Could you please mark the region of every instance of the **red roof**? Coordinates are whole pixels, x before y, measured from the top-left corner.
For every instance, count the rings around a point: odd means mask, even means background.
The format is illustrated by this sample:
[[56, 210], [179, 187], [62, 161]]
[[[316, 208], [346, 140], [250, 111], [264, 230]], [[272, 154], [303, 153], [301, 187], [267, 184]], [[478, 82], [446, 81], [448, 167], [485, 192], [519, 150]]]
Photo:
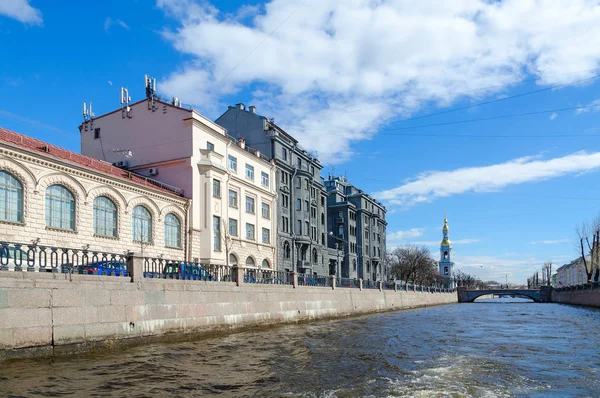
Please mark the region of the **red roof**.
[[153, 190], [178, 196], [182, 195], [159, 185], [165, 185], [140, 175], [114, 166], [110, 163], [80, 154], [12, 131], [0, 127], [0, 143], [5, 143], [31, 152], [35, 152], [44, 156], [67, 161], [72, 163], [106, 175], [110, 177], [116, 177], [128, 183], [140, 185]]

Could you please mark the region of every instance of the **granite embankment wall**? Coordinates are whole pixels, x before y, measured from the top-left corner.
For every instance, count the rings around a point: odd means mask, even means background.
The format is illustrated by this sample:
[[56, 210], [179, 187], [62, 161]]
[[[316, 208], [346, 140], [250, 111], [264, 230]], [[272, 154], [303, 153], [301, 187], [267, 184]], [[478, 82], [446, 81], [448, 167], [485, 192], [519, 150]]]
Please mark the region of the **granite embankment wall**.
[[129, 278], [119, 277], [47, 273], [1, 272], [0, 277], [0, 359], [18, 356], [34, 356], [66, 354], [101, 346], [142, 340], [158, 336], [168, 338], [174, 334], [200, 333], [278, 323], [298, 322], [323, 318], [334, 318], [376, 312], [452, 303], [457, 302], [457, 293], [452, 293], [346, 288], [276, 285], [242, 284], [238, 286], [233, 282], [214, 282], [154, 279], [141, 279], [132, 283]]
[[600, 307], [600, 283], [595, 283], [556, 289], [552, 290], [552, 302], [557, 303], [577, 305], [597, 307]]

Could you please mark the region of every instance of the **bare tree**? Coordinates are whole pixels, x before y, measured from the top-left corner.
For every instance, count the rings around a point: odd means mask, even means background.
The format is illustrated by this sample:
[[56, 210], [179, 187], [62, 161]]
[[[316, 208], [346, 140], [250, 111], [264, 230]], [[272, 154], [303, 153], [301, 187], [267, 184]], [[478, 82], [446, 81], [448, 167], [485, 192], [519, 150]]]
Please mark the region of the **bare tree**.
[[549, 261], [545, 263], [544, 262], [543, 271], [544, 269], [545, 279], [548, 287], [549, 286], [551, 285], [552, 267], [552, 263], [553, 262]]
[[414, 284], [418, 282], [426, 282], [431, 280], [431, 269], [435, 270], [434, 261], [429, 250], [425, 247], [405, 246], [407, 247], [397, 248], [390, 254], [391, 274], [398, 279], [402, 280], [407, 284], [410, 280]]
[[[226, 265], [229, 266], [230, 264], [230, 256], [231, 250], [235, 241], [233, 235], [231, 235], [230, 227], [229, 223], [222, 217], [221, 223], [223, 231], [219, 231], [219, 239], [225, 251], [226, 257]], [[239, 234], [238, 226], [236, 224], [236, 232]]]
[[593, 258], [592, 261], [588, 261], [586, 254], [586, 249], [591, 250], [593, 246], [590, 246], [589, 242], [589, 238], [590, 230], [593, 231], [593, 241], [597, 243], [598, 235], [595, 230], [586, 223], [582, 223], [581, 225], [576, 228], [576, 232], [578, 240], [577, 246], [580, 252], [587, 278], [587, 282], [591, 283], [592, 279], [593, 269]]

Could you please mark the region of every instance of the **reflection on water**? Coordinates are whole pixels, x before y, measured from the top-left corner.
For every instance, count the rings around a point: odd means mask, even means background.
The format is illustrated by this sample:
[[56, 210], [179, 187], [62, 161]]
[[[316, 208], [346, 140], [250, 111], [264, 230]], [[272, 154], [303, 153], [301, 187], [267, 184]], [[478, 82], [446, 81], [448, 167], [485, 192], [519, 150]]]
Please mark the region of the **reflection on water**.
[[403, 396], [496, 397], [531, 396], [537, 397], [600, 396], [600, 311], [554, 304], [527, 304], [518, 299], [494, 299], [476, 303], [450, 305], [342, 320], [285, 326], [254, 332], [247, 332], [183, 343], [159, 344], [137, 347], [123, 352], [52, 360], [25, 360], [0, 363], [0, 396], [56, 396], [60, 395], [149, 397], [154, 395], [191, 397], [218, 395], [225, 397], [245, 396], [306, 397]]

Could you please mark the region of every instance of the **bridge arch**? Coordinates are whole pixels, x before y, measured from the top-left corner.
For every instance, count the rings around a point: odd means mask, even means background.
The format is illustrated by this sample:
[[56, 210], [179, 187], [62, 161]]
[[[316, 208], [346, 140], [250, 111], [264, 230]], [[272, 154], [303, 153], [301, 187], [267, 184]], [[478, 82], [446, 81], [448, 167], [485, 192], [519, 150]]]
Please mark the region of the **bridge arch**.
[[478, 298], [487, 295], [512, 295], [516, 296], [525, 297], [531, 299], [535, 302], [540, 302], [540, 291], [538, 290], [505, 289], [489, 289], [485, 290], [467, 290], [459, 291], [459, 302], [474, 302]]

